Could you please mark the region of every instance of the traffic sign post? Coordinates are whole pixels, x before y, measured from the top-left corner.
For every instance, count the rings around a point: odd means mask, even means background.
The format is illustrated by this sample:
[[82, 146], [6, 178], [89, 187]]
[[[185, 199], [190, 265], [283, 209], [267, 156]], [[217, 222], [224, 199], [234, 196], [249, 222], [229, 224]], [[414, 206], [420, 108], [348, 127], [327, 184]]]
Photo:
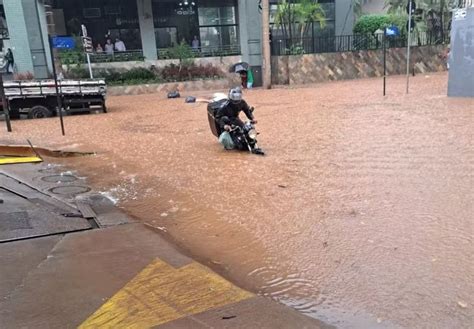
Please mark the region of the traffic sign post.
[[82, 31], [82, 38], [84, 51], [86, 54], [88, 65], [91, 80], [92, 78], [93, 80], [92, 66], [91, 68], [90, 54], [93, 53], [93, 46], [92, 39], [88, 36], [87, 29], [85, 25], [81, 25]]
[[383, 35], [383, 96], [387, 95], [386, 94], [386, 44], [387, 30], [385, 27]]
[[411, 37], [411, 31], [414, 26], [412, 26], [412, 15], [414, 11], [416, 8], [416, 4], [414, 0], [409, 0], [408, 4], [407, 5], [407, 11], [409, 16], [408, 19], [408, 35], [407, 56], [407, 60], [406, 77], [407, 75], [406, 91], [407, 95], [409, 92], [409, 83], [410, 63], [410, 57]]
[[390, 40], [390, 38], [399, 36], [400, 32], [397, 26], [393, 25], [388, 27], [384, 28], [382, 38], [383, 46], [382, 44], [383, 54], [383, 96], [387, 95], [386, 94], [386, 79], [387, 75], [386, 62], [387, 44], [387, 40]]
[[62, 92], [62, 88], [60, 88], [58, 82], [58, 78], [55, 63], [54, 64], [55, 58], [53, 49], [56, 48], [62, 48], [63, 43], [54, 42], [56, 38], [49, 36], [50, 51], [52, 63], [53, 76], [55, 84], [56, 95], [57, 99], [57, 104], [58, 112], [60, 119], [61, 131], [63, 136], [65, 136], [65, 131], [63, 117], [63, 111]]

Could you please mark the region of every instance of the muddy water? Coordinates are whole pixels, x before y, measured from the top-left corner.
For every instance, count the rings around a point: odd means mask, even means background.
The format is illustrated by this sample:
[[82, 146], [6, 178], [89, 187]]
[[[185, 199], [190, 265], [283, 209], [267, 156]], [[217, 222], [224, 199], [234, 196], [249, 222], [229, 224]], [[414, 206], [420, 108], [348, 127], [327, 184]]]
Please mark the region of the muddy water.
[[[247, 288], [342, 328], [470, 328], [473, 320], [473, 275], [472, 176], [473, 162], [472, 139], [474, 101], [445, 98], [446, 75], [414, 78], [411, 95], [405, 96], [403, 78], [391, 78], [389, 97], [380, 97], [380, 82], [375, 80], [326, 84], [309, 88], [250, 92], [245, 96], [255, 107], [261, 133], [260, 143], [269, 156], [261, 157], [223, 151], [209, 133], [203, 105], [184, 105], [181, 100], [163, 101], [161, 95], [113, 98], [109, 104], [111, 113], [105, 116], [68, 118], [69, 138], [50, 141], [57, 147], [76, 143], [78, 148], [97, 151], [97, 157], [70, 159], [63, 163], [75, 168], [88, 177], [95, 186], [114, 198], [131, 214], [167, 233], [191, 253], [219, 268], [227, 276]], [[20, 122], [19, 129], [39, 139], [46, 138], [46, 133], [29, 122]], [[53, 130], [57, 122], [44, 121]], [[87, 132], [79, 127], [89, 124]]]

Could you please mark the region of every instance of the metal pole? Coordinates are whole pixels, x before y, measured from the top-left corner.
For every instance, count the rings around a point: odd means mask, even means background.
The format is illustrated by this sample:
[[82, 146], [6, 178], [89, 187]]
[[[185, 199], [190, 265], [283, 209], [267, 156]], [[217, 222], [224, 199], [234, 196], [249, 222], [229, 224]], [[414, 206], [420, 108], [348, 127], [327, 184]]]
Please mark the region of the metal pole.
[[88, 52], [86, 55], [87, 56], [88, 66], [91, 80], [92, 79], [93, 79], [92, 67], [91, 66], [90, 55]]
[[411, 36], [411, 30], [412, 10], [412, 0], [409, 0], [409, 9], [408, 28], [408, 36], [407, 55], [407, 62], [406, 75], [407, 79], [406, 88], [406, 92], [408, 95], [409, 91], [409, 85], [410, 65], [410, 56]]
[[55, 65], [55, 61], [53, 47], [53, 41], [51, 36], [49, 36], [50, 51], [52, 63], [53, 75], [55, 83], [55, 87], [57, 99], [57, 104], [60, 120], [62, 135], [65, 136], [65, 132], [63, 118], [63, 114], [62, 112], [63, 108], [62, 99], [62, 95], [60, 94], [60, 90], [58, 84], [57, 74]]
[[91, 79], [93, 79], [92, 66], [91, 68], [90, 56], [89, 52], [87, 50], [86, 43], [88, 35], [86, 26], [83, 24], [81, 25], [82, 33], [82, 38], [84, 50], [86, 53], [86, 57], [87, 59], [90, 76]]
[[386, 94], [386, 28], [384, 28], [383, 39], [383, 96], [387, 95]]
[[271, 54], [270, 50], [269, 29], [269, 0], [262, 0], [262, 42], [263, 66], [263, 89], [271, 89]]
[[3, 111], [8, 132], [12, 132], [11, 124], [10, 120], [9, 111], [9, 105], [5, 95], [4, 87], [3, 82], [3, 75], [4, 74], [0, 73], [0, 96], [2, 99]]

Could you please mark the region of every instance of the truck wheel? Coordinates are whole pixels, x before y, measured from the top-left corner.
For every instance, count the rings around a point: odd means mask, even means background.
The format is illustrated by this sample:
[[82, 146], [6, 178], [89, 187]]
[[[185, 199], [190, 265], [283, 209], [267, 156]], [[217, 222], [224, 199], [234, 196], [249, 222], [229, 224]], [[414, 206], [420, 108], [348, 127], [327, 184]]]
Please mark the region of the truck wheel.
[[39, 105], [32, 107], [28, 113], [28, 118], [32, 119], [39, 118], [47, 118], [52, 116], [52, 111], [46, 107]]

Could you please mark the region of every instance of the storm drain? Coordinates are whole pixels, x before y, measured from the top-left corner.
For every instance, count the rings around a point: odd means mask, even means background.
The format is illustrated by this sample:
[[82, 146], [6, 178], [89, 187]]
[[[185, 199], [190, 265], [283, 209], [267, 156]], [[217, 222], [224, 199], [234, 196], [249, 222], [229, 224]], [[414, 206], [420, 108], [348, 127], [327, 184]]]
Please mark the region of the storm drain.
[[77, 179], [75, 176], [71, 175], [51, 175], [49, 176], [45, 176], [40, 179], [43, 180], [43, 181], [51, 183], [70, 183], [76, 181]]
[[70, 185], [66, 186], [60, 186], [52, 188], [49, 191], [54, 194], [61, 195], [70, 196], [74, 196], [85, 193], [86, 193], [92, 190], [88, 187], [84, 186], [73, 185]]
[[30, 224], [28, 213], [25, 211], [21, 211], [23, 212], [0, 213], [0, 231], [9, 231], [25, 229], [32, 229], [31, 222]]

